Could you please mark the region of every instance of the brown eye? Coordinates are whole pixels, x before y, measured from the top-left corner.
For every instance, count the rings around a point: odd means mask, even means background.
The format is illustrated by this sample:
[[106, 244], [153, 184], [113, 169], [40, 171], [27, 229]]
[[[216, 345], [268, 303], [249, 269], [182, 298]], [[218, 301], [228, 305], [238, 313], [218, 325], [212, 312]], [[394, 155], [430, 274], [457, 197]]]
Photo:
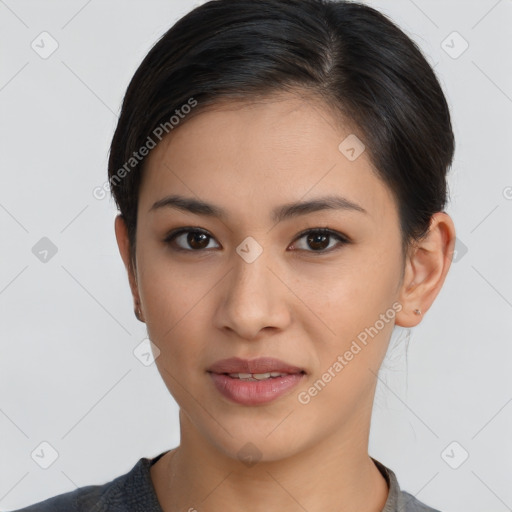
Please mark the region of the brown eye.
[[177, 250], [189, 251], [190, 252], [199, 251], [210, 248], [208, 243], [213, 239], [209, 234], [202, 230], [196, 229], [181, 229], [168, 235], [164, 241], [169, 244], [178, 246]]
[[209, 238], [206, 234], [199, 232], [189, 232], [186, 237], [186, 240], [190, 247], [194, 249], [203, 249], [207, 247]]
[[[296, 240], [305, 240], [306, 245], [301, 247], [300, 244], [294, 243], [292, 247], [312, 253], [327, 253], [351, 242], [349, 238], [341, 234], [326, 228], [317, 228], [303, 232]], [[213, 248], [219, 248], [219, 245], [214, 246], [210, 246], [210, 242], [214, 240], [212, 236], [205, 231], [197, 228], [182, 228], [170, 233], [163, 242], [172, 246], [175, 250], [193, 252], [198, 252]]]
[[315, 250], [323, 250], [327, 248], [329, 244], [330, 235], [315, 233], [317, 234], [311, 234], [307, 235], [307, 242], [310, 247]]
[[[338, 233], [328, 229], [322, 228], [309, 230], [301, 234], [297, 239], [298, 240], [306, 239], [306, 246], [298, 247], [294, 243], [294, 247], [310, 252], [319, 252], [317, 253], [329, 252], [345, 244], [349, 243], [349, 239]], [[334, 238], [339, 243], [331, 244]]]

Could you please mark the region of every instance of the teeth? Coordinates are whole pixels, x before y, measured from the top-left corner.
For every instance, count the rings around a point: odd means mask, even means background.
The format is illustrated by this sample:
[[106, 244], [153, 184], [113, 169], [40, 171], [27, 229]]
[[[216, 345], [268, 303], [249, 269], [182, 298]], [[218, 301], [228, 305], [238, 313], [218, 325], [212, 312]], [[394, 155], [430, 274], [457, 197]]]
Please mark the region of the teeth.
[[286, 373], [276, 372], [270, 372], [266, 373], [257, 374], [245, 373], [230, 373], [229, 376], [233, 378], [238, 378], [242, 380], [252, 380], [250, 381], [264, 380], [270, 378], [285, 376], [287, 375]]
[[238, 374], [230, 374], [230, 376], [233, 376], [242, 379], [247, 379], [252, 377], [252, 374], [250, 373], [240, 373]]
[[271, 377], [270, 373], [265, 373], [261, 374], [253, 374], [253, 377], [258, 380], [262, 380], [267, 379]]

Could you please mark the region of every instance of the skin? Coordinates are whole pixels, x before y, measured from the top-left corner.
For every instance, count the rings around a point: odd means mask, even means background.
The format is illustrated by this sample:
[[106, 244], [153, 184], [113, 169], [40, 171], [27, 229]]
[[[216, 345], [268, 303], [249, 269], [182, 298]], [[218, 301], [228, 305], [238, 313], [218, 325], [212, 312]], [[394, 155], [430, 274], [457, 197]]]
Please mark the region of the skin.
[[[351, 162], [337, 148], [353, 130], [332, 117], [322, 102], [287, 93], [250, 103], [222, 103], [189, 119], [168, 135], [149, 155], [140, 188], [135, 266], [130, 259], [130, 249], [123, 217], [116, 217], [115, 231], [135, 302], [139, 303], [150, 340], [161, 350], [155, 362], [166, 386], [180, 407], [181, 444], [151, 467], [151, 477], [164, 512], [195, 509], [207, 512], [249, 510], [380, 512], [389, 494], [386, 482], [368, 455], [369, 429], [378, 371], [386, 352], [394, 324], [411, 328], [422, 320], [413, 310], [427, 311], [440, 290], [450, 266], [455, 240], [454, 224], [446, 212], [433, 215], [428, 236], [402, 256], [398, 210], [390, 190], [375, 174], [367, 151]], [[217, 360], [233, 356], [248, 359], [270, 355], [305, 369], [307, 374], [299, 386], [272, 402], [252, 407], [231, 403], [216, 390], [206, 369]], [[308, 390], [364, 330], [397, 302], [403, 307], [325, 387], [305, 405], [298, 401], [298, 393]], [[367, 213], [349, 210], [323, 210], [274, 223], [269, 214], [276, 206], [335, 193], [363, 207]], [[223, 219], [167, 208], [150, 211], [152, 204], [170, 194], [178, 194], [218, 205], [228, 212]], [[350, 238], [351, 243], [341, 245], [334, 236], [326, 239], [323, 253], [304, 236], [297, 238], [301, 231], [325, 226]], [[199, 227], [210, 233], [203, 246], [188, 244], [186, 234], [173, 242], [182, 252], [163, 240], [177, 227]], [[254, 238], [264, 251], [253, 263], [247, 263], [235, 250], [248, 235]], [[250, 468], [239, 460], [237, 453], [249, 441], [257, 447], [262, 457]]]

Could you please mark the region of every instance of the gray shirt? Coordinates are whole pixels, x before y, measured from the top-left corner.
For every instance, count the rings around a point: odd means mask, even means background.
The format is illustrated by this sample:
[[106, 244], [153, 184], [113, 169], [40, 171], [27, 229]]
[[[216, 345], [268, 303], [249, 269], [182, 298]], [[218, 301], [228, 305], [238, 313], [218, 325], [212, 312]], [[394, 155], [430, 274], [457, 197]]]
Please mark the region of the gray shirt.
[[[150, 474], [150, 467], [160, 459], [167, 451], [151, 459], [142, 457], [129, 472], [101, 485], [89, 485], [12, 512], [163, 512], [157, 498]], [[389, 490], [388, 497], [382, 512], [439, 512], [438, 510], [428, 507], [410, 494], [400, 490], [395, 473], [378, 461], [372, 458], [374, 462], [387, 481]]]

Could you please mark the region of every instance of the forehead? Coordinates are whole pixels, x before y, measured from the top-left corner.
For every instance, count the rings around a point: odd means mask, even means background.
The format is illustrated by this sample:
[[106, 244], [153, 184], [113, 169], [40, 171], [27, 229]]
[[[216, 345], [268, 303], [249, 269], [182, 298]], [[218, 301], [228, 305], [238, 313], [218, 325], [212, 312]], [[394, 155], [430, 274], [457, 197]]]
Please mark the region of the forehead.
[[295, 201], [307, 195], [312, 197], [338, 191], [378, 215], [393, 202], [390, 192], [375, 172], [367, 151], [351, 161], [340, 149], [340, 144], [349, 137], [354, 137], [354, 128], [329, 111], [329, 107], [318, 99], [293, 95], [280, 95], [253, 101], [230, 101], [219, 103], [195, 114], [163, 139], [147, 157], [139, 194], [139, 204], [146, 213], [153, 203], [165, 194], [178, 193], [184, 195], [225, 201], [229, 197], [232, 204], [263, 207], [268, 204]]

